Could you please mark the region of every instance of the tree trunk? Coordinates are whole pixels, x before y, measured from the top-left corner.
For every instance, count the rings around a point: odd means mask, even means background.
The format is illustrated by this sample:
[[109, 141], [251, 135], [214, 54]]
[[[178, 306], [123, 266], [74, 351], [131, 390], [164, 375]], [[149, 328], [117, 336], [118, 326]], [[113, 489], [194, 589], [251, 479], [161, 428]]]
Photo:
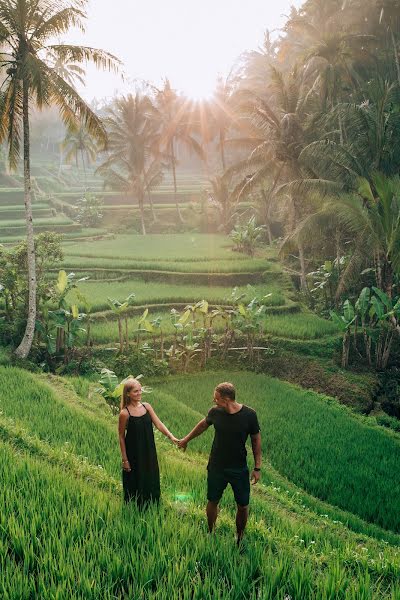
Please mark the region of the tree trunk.
[[127, 353], [129, 350], [129, 338], [128, 323], [128, 319], [129, 318], [125, 317], [125, 346]]
[[23, 127], [24, 149], [24, 195], [25, 213], [27, 232], [27, 253], [28, 275], [28, 311], [26, 327], [23, 339], [14, 353], [20, 358], [26, 358], [30, 351], [34, 336], [36, 316], [36, 290], [37, 286], [36, 273], [36, 262], [34, 238], [32, 208], [30, 170], [30, 153], [29, 122], [29, 96], [28, 83], [25, 77], [23, 84]]
[[118, 317], [118, 329], [119, 337], [120, 353], [122, 354], [124, 350], [123, 336], [122, 329], [122, 324], [121, 319], [122, 318]]
[[308, 290], [306, 275], [305, 258], [303, 243], [302, 242], [298, 242], [299, 259], [300, 263], [300, 283], [301, 289], [303, 292], [307, 292]]
[[148, 199], [151, 211], [153, 222], [156, 222], [157, 220], [157, 216], [155, 211], [151, 193], [149, 190], [147, 191]]
[[397, 77], [398, 83], [400, 86], [400, 66], [398, 54], [397, 50], [397, 46], [392, 28], [390, 28], [392, 44], [393, 46], [394, 55], [396, 67]]
[[343, 338], [342, 349], [342, 362], [341, 364], [342, 368], [347, 368], [349, 359], [350, 339], [350, 335], [348, 331], [346, 331]]
[[138, 196], [138, 201], [140, 212], [141, 221], [142, 235], [146, 235], [146, 231], [144, 215], [144, 201], [143, 194], [140, 192]]
[[81, 156], [84, 173], [84, 182], [85, 192], [87, 189], [87, 180], [86, 167], [84, 157], [84, 153], [82, 148], [81, 151]]
[[173, 145], [173, 141], [171, 141], [170, 146], [171, 158], [172, 170], [173, 174], [174, 192], [174, 200], [177, 212], [177, 215], [180, 223], [183, 223], [183, 219], [181, 214], [177, 197], [177, 186], [176, 179], [175, 158], [174, 149]]
[[224, 173], [226, 169], [225, 152], [225, 138], [224, 133], [221, 129], [219, 134], [220, 146], [220, 152], [222, 167]]

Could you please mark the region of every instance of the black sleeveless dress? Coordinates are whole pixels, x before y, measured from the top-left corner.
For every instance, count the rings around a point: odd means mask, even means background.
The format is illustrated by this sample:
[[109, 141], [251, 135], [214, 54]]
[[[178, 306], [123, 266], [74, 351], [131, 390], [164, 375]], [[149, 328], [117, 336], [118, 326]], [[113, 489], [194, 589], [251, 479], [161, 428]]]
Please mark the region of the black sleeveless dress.
[[130, 414], [127, 406], [129, 417], [125, 436], [126, 452], [131, 468], [130, 472], [123, 471], [122, 477], [123, 481], [124, 501], [128, 502], [134, 499], [140, 507], [150, 502], [158, 502], [160, 498], [160, 484], [159, 469], [154, 437], [152, 420], [148, 410], [144, 415], [137, 417]]

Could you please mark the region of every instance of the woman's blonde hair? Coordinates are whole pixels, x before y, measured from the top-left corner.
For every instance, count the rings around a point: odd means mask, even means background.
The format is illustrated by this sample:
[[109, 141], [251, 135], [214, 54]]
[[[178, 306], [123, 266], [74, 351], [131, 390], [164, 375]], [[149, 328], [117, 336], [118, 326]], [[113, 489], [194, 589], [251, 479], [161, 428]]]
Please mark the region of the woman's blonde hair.
[[138, 380], [133, 378], [129, 378], [125, 383], [122, 392], [120, 406], [121, 410], [126, 407], [129, 403], [129, 400], [128, 395], [134, 385], [137, 384], [141, 385], [139, 381]]

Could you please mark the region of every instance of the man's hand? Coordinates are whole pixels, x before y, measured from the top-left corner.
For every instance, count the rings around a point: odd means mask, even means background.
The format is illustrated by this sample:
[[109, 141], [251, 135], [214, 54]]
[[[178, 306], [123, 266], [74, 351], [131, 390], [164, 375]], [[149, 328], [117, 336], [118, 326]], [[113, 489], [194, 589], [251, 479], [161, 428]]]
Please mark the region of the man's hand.
[[252, 485], [256, 485], [259, 482], [261, 473], [258, 471], [253, 470], [251, 476], [251, 483]]
[[177, 443], [178, 447], [184, 451], [186, 451], [187, 445], [188, 442], [187, 442], [185, 438], [183, 438], [177, 441], [179, 442]]

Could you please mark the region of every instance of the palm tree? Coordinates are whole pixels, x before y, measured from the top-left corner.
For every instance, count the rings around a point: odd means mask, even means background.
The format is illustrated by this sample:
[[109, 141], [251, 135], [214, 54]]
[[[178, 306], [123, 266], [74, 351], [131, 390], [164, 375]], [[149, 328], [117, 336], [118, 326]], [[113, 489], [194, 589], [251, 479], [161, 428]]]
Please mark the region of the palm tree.
[[68, 162], [75, 159], [76, 167], [78, 167], [78, 158], [79, 156], [84, 170], [85, 188], [87, 182], [86, 163], [89, 165], [95, 161], [98, 153], [98, 142], [89, 132], [86, 127], [81, 125], [68, 131], [61, 146], [65, 153], [65, 160]]
[[220, 218], [220, 226], [225, 233], [229, 234], [234, 225], [233, 221], [236, 209], [237, 209], [237, 190], [232, 190], [230, 177], [217, 176], [210, 179], [211, 186], [211, 190], [209, 194], [209, 198], [213, 203], [218, 211]]
[[183, 222], [177, 197], [176, 164], [177, 166], [177, 145], [182, 144], [191, 151], [195, 152], [202, 158], [204, 158], [204, 153], [199, 143], [192, 135], [194, 130], [193, 117], [193, 108], [190, 103], [176, 93], [172, 88], [167, 78], [162, 89], [155, 89], [153, 120], [157, 125], [159, 136], [159, 148], [168, 162], [172, 170], [174, 190], [174, 200], [179, 221]]
[[226, 142], [227, 134], [234, 120], [234, 113], [232, 97], [234, 93], [234, 78], [231, 72], [226, 79], [218, 76], [216, 87], [212, 99], [208, 102], [207, 111], [210, 117], [211, 123], [211, 130], [218, 140], [218, 147], [221, 161], [222, 171], [225, 172], [226, 168]]
[[378, 172], [370, 174], [370, 182], [363, 178], [358, 179], [358, 193], [342, 194], [336, 197], [326, 199], [318, 211], [304, 220], [299, 226], [293, 237], [309, 238], [317, 235], [318, 230], [322, 227], [322, 236], [334, 223], [341, 224], [342, 234], [352, 241], [353, 245], [350, 259], [340, 278], [336, 292], [336, 299], [340, 298], [354, 276], [359, 277], [359, 272], [363, 265], [374, 268], [376, 285], [391, 298], [393, 292], [394, 274], [400, 272], [400, 176], [390, 177]]
[[85, 2], [69, 4], [60, 0], [56, 2], [48, 0], [0, 0], [0, 45], [2, 49], [0, 64], [5, 71], [6, 77], [3, 83], [0, 101], [0, 143], [7, 138], [10, 167], [16, 168], [20, 154], [21, 132], [23, 136], [24, 199], [27, 230], [29, 291], [28, 296], [28, 311], [26, 328], [24, 336], [16, 351], [17, 356], [24, 358], [28, 355], [33, 341], [36, 315], [36, 287], [35, 254], [31, 198], [29, 110], [33, 102], [40, 109], [53, 103], [58, 107], [64, 124], [69, 128], [76, 123], [76, 114], [79, 116], [89, 131], [104, 143], [106, 139], [106, 133], [100, 121], [71, 85], [62, 78], [48, 63], [46, 57], [50, 53], [61, 61], [79, 63], [91, 60], [99, 67], [114, 69], [119, 65], [117, 59], [104, 51], [86, 47], [61, 44], [49, 44], [50, 40], [67, 31], [72, 26], [77, 26], [83, 29], [83, 19], [87, 17], [83, 10]]
[[[330, 185], [330, 192], [334, 189], [351, 191], [358, 189], [359, 178], [364, 177], [373, 185], [370, 174], [378, 171], [391, 177], [400, 171], [400, 156], [397, 150], [400, 143], [400, 114], [398, 108], [400, 104], [400, 87], [395, 83], [377, 80], [366, 84], [364, 91], [365, 100], [359, 104], [341, 103], [327, 116], [326, 127], [331, 134], [304, 147], [299, 157], [300, 162], [316, 174], [316, 179], [311, 179], [304, 182], [306, 188], [312, 187], [322, 193], [326, 184]], [[331, 126], [338, 121], [339, 116], [346, 132], [346, 144], [341, 144], [336, 130]], [[292, 183], [292, 187], [302, 184], [298, 181]]]
[[106, 185], [125, 192], [133, 196], [138, 201], [141, 217], [142, 234], [146, 234], [144, 215], [144, 196], [161, 183], [162, 177], [162, 168], [156, 148], [158, 137], [154, 122], [151, 117], [153, 110], [153, 106], [149, 97], [136, 93], [135, 97], [131, 95], [118, 99], [108, 111], [108, 115], [104, 121], [109, 135], [108, 157], [97, 171], [104, 175]]
[[85, 71], [82, 67], [77, 64], [71, 63], [66, 63], [63, 59], [58, 56], [49, 53], [48, 59], [51, 67], [63, 80], [67, 82], [70, 86], [75, 88], [76, 81], [83, 85], [84, 85], [84, 81]]
[[[268, 185], [271, 194], [275, 196], [276, 188], [282, 177], [288, 180], [298, 178], [302, 172], [303, 167], [299, 159], [301, 152], [312, 137], [312, 125], [307, 118], [307, 106], [313, 102], [313, 95], [307, 94], [297, 70], [284, 74], [275, 67], [271, 67], [270, 83], [268, 91], [268, 101], [250, 92], [241, 94], [243, 99], [238, 110], [242, 115], [238, 123], [238, 129], [247, 134], [229, 142], [248, 149], [250, 155], [246, 159], [239, 161], [227, 171], [227, 176], [230, 172], [244, 174], [241, 184], [240, 196], [249, 192], [262, 189]], [[289, 220], [289, 231], [293, 230], [304, 214], [304, 194], [288, 192], [290, 209]], [[298, 248], [299, 254], [301, 287], [305, 290], [307, 286], [304, 248], [300, 240]]]

